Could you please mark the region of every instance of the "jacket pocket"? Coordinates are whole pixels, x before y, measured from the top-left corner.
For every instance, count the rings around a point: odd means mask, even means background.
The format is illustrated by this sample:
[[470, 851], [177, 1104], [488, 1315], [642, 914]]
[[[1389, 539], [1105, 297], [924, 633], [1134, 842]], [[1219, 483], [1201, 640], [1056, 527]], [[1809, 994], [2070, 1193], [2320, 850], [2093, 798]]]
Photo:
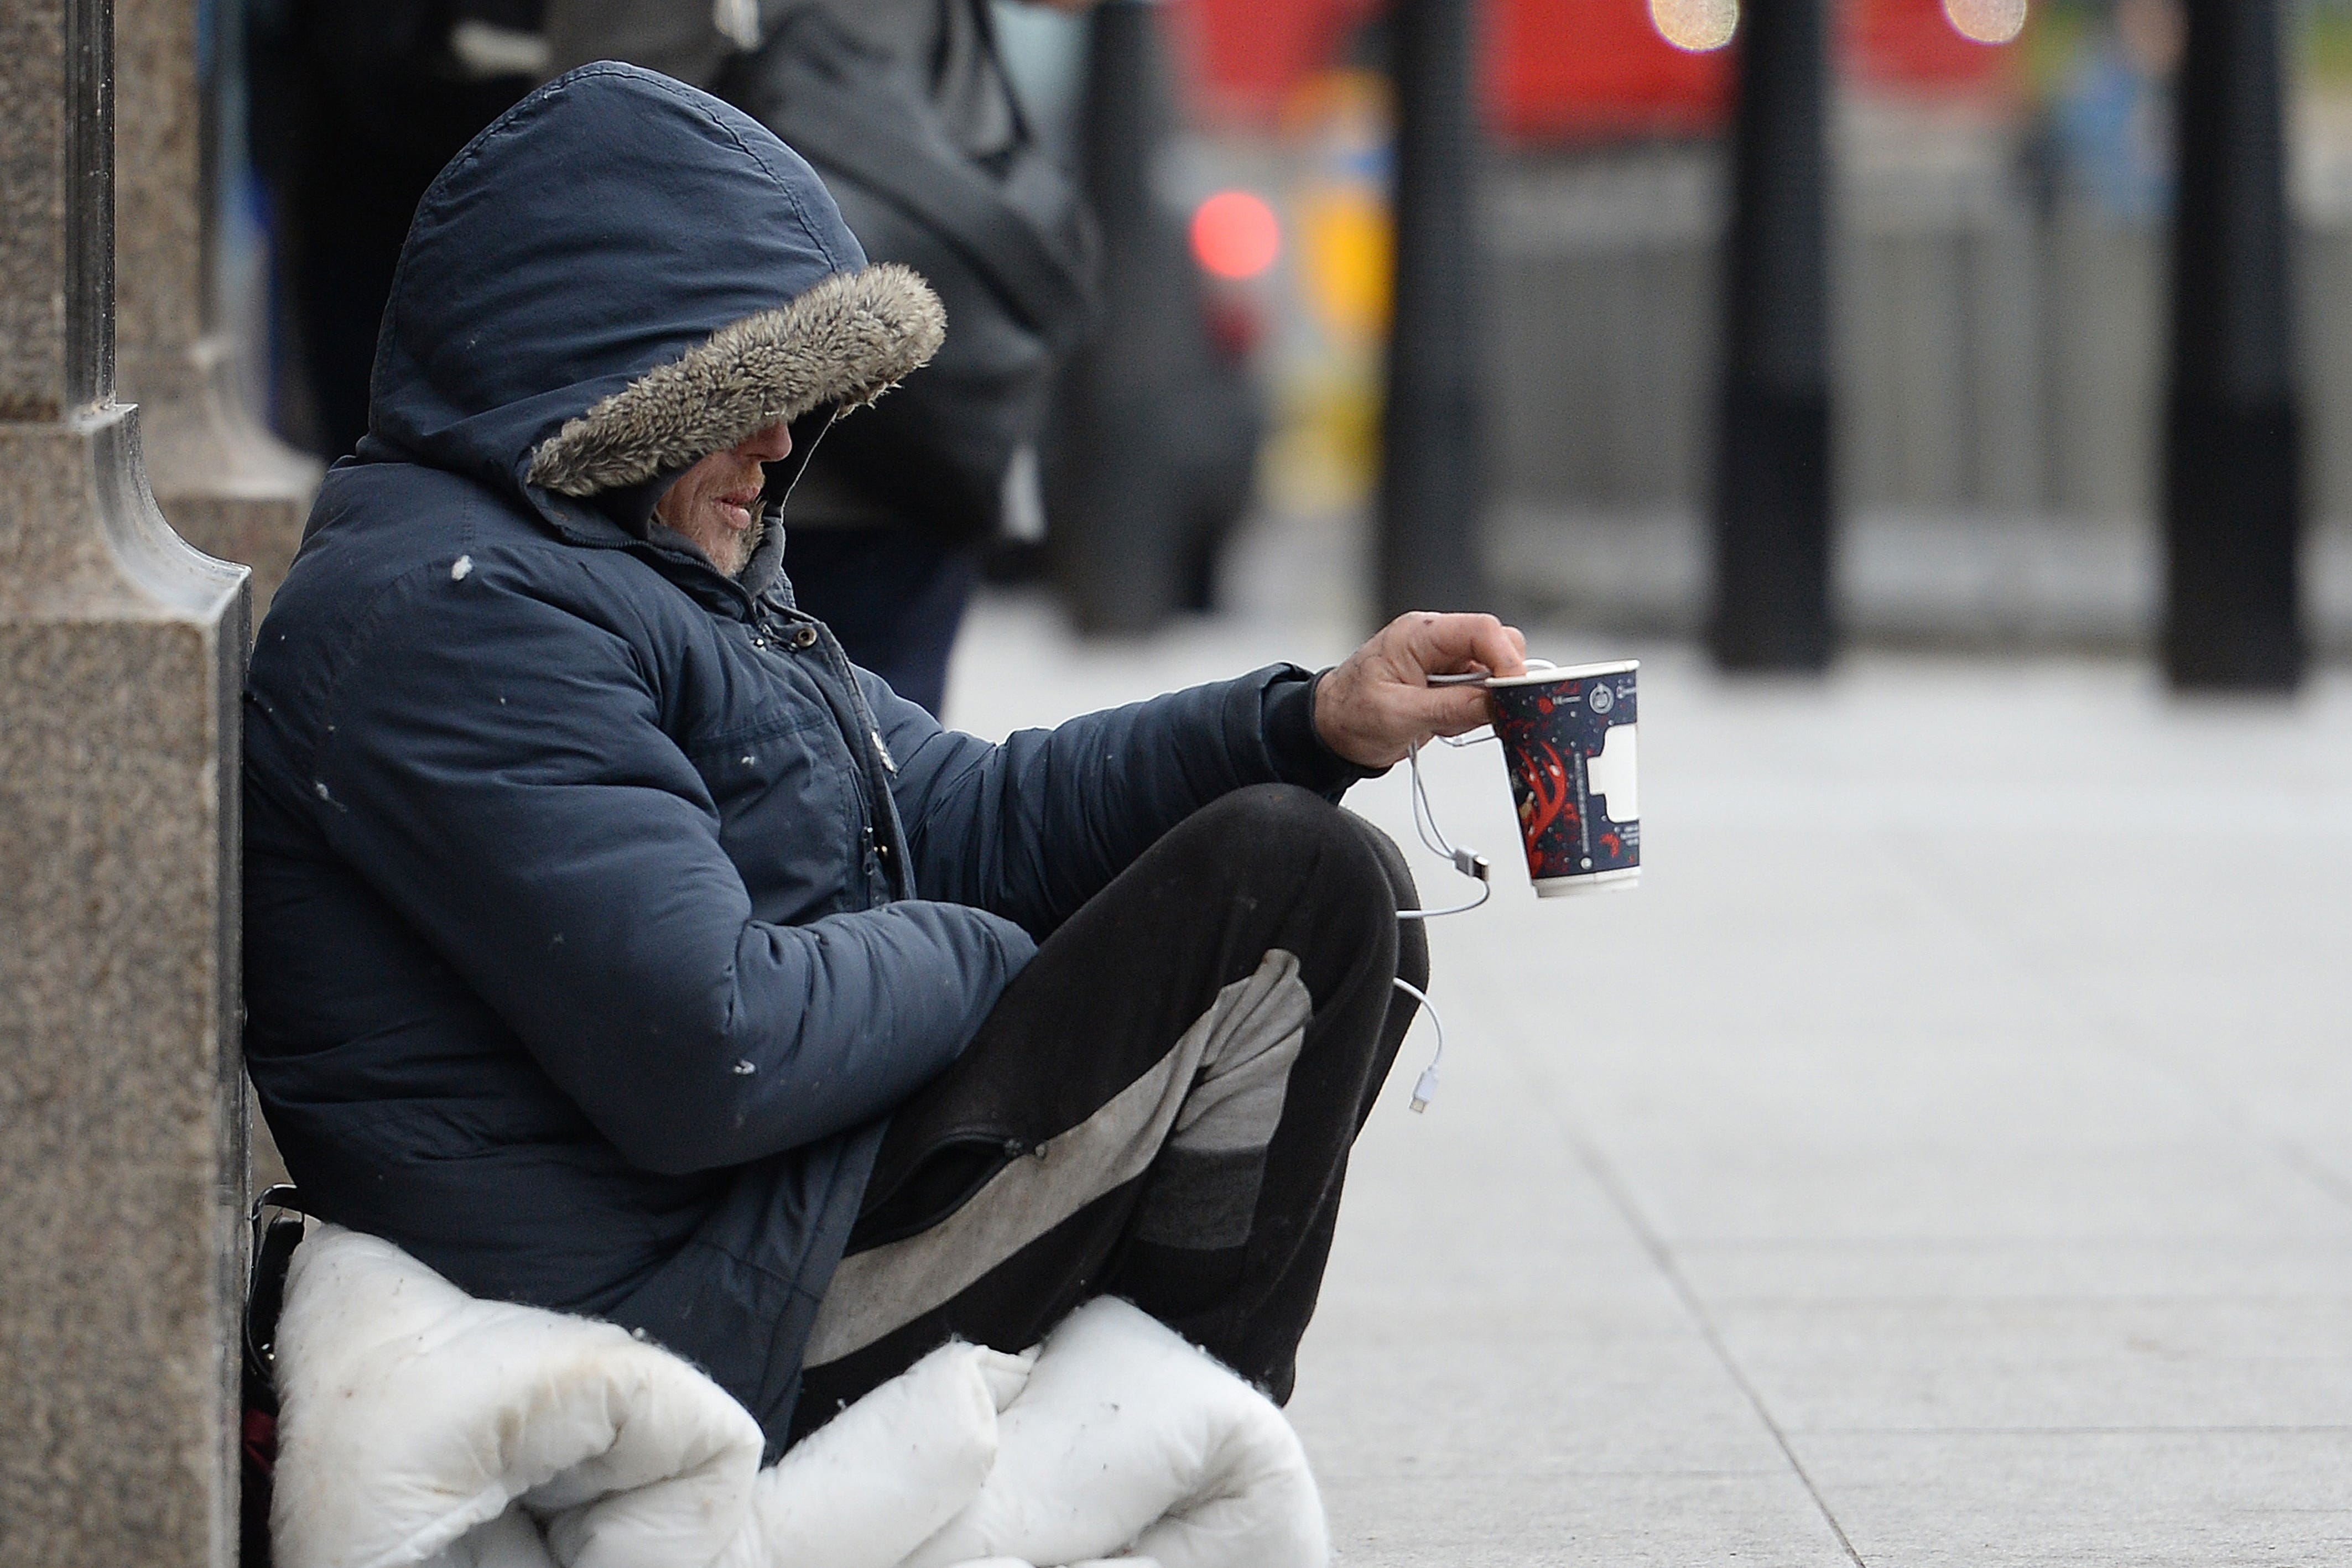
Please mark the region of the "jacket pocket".
[[853, 759], [828, 711], [801, 708], [787, 716], [698, 743], [688, 754], [719, 815], [719, 842], [743, 879], [756, 918], [775, 922], [802, 922], [862, 904], [856, 894], [864, 887], [862, 819]]

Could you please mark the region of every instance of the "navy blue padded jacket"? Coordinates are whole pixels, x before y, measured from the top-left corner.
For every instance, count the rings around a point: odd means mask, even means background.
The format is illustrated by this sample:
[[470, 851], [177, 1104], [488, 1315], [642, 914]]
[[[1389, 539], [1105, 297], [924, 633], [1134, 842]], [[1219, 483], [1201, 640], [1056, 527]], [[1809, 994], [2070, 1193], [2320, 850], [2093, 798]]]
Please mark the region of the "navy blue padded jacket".
[[371, 436], [328, 476], [299, 557], [258, 634], [246, 702], [246, 1052], [265, 1113], [294, 1176], [321, 1215], [394, 1240], [472, 1293], [593, 1313], [640, 1329], [707, 1368], [777, 1437], [789, 1422], [808, 1326], [843, 1248], [887, 1113], [957, 1056], [1042, 938], [1188, 812], [1237, 787], [1284, 779], [1333, 794], [1359, 775], [1314, 740], [1309, 678], [1287, 665], [989, 744], [950, 731], [845, 661], [833, 637], [793, 605], [776, 527], [731, 580], [648, 515], [662, 485], [695, 458], [783, 417], [803, 450], [771, 477], [777, 500], [825, 422], [913, 369], [938, 341], [937, 301], [905, 269], [870, 267], [811, 169], [752, 120], [668, 78], [607, 62], [530, 95], [458, 155], [420, 204], [388, 308], [372, 391]]

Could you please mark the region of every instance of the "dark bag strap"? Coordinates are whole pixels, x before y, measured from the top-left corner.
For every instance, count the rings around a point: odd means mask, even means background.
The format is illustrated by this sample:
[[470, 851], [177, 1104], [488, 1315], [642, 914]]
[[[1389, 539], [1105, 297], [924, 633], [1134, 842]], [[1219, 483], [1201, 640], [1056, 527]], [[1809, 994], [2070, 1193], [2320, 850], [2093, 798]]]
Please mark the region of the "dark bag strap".
[[283, 1306], [285, 1284], [293, 1253], [305, 1235], [304, 1218], [310, 1214], [295, 1186], [282, 1184], [271, 1187], [256, 1198], [251, 1213], [252, 1239], [251, 1266], [244, 1315], [243, 1347], [247, 1373], [274, 1391], [275, 1333]]
[[1029, 329], [1060, 353], [1082, 340], [1098, 308], [1090, 267], [1008, 197], [1003, 183], [952, 142], [929, 102], [907, 91], [880, 61], [841, 35], [831, 20], [814, 9], [797, 13], [741, 68], [740, 102], [819, 170], [838, 172], [908, 212], [956, 248], [995, 287]]
[[276, 1420], [278, 1407], [274, 1372], [275, 1342], [291, 1258], [303, 1238], [305, 1207], [295, 1187], [279, 1184], [264, 1192], [255, 1202], [250, 1216], [253, 1241], [242, 1331], [239, 1552], [239, 1568], [271, 1568], [269, 1521], [276, 1456]]

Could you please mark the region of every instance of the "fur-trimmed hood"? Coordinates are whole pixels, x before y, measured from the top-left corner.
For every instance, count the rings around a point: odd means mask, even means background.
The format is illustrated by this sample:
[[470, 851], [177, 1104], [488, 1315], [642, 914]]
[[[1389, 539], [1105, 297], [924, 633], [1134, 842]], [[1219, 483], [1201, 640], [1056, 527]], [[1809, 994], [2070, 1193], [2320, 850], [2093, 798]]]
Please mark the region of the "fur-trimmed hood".
[[[814, 170], [757, 121], [709, 95], [646, 69], [603, 61], [573, 71], [532, 93], [481, 133], [432, 183], [411, 226], [387, 308], [372, 384], [371, 434], [359, 456], [428, 462], [517, 495], [563, 531], [584, 521], [578, 497], [650, 487], [771, 422], [799, 421], [814, 434], [832, 410], [866, 403], [932, 356], [946, 327], [937, 297], [910, 269], [869, 263]], [[779, 495], [805, 458], [806, 440], [788, 473], [772, 476]]]

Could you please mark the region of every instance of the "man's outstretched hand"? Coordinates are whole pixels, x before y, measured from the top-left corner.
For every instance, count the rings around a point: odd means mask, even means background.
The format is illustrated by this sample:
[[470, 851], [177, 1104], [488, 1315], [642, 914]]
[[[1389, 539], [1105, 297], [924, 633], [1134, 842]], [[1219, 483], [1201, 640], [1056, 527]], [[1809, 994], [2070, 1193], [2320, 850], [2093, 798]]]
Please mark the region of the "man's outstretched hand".
[[1489, 695], [1477, 685], [1431, 687], [1428, 676], [1475, 671], [1506, 676], [1524, 674], [1525, 638], [1492, 615], [1416, 612], [1398, 617], [1323, 677], [1316, 693], [1315, 721], [1320, 738], [1333, 752], [1365, 768], [1385, 768], [1403, 758], [1412, 747], [1436, 736], [1456, 736], [1489, 722], [1492, 713]]

